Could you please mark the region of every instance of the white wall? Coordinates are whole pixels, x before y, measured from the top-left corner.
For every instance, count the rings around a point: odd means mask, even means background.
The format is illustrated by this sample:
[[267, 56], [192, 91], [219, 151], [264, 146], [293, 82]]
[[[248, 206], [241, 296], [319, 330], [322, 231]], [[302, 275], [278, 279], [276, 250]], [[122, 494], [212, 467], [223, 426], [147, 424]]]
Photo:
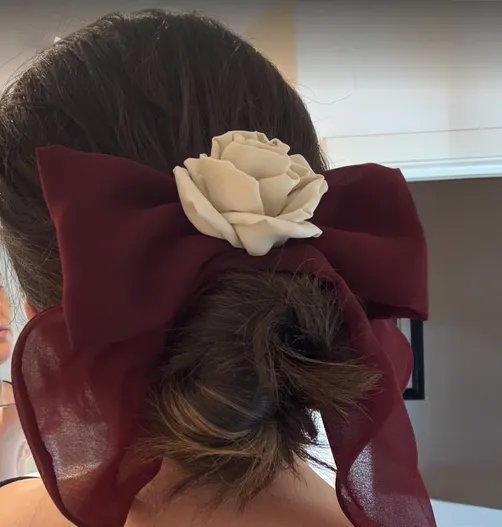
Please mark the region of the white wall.
[[502, 63], [499, 59], [502, 49], [502, 2], [456, 2], [447, 0], [392, 2], [331, 2], [318, 0], [313, 2], [300, 2], [298, 9], [298, 87], [311, 101], [309, 107], [323, 137], [372, 134], [389, 134], [471, 128], [502, 127]]
[[502, 192], [502, 179], [464, 181], [413, 183], [411, 187], [426, 230], [429, 246], [430, 276], [430, 321], [425, 324], [426, 401], [407, 403], [418, 439], [421, 467], [427, 487], [434, 498], [449, 500], [502, 509], [502, 414], [500, 391], [502, 376], [502, 276], [502, 210], [500, 203]]
[[[26, 322], [26, 319], [23, 308], [23, 298], [17, 280], [14, 276], [12, 268], [6, 258], [4, 250], [0, 246], [0, 274], [2, 282], [2, 286], [6, 287], [11, 302], [12, 328], [14, 339], [19, 335]], [[0, 380], [10, 380], [10, 360], [9, 360], [3, 364], [0, 364]]]
[[0, 380], [10, 380], [10, 360], [5, 363], [1, 365], [0, 366]]

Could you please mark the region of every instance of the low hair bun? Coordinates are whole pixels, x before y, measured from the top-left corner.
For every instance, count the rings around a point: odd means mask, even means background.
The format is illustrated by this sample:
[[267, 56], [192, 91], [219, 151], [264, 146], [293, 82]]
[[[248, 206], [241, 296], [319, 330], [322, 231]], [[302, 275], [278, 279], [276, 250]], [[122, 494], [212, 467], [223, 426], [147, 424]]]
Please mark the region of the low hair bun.
[[179, 332], [174, 343], [174, 356], [157, 370], [157, 380], [152, 391], [152, 450], [157, 456], [176, 461], [187, 475], [175, 493], [197, 485], [212, 485], [222, 499], [232, 498], [240, 508], [269, 485], [282, 469], [295, 469], [299, 459], [325, 465], [312, 456], [311, 449], [319, 443], [315, 413], [327, 409], [336, 410], [341, 420], [350, 408], [359, 403], [376, 386], [378, 375], [359, 364], [352, 356], [336, 294], [332, 287], [311, 276], [303, 275], [257, 273], [228, 275], [211, 291], [198, 300], [196, 308]]

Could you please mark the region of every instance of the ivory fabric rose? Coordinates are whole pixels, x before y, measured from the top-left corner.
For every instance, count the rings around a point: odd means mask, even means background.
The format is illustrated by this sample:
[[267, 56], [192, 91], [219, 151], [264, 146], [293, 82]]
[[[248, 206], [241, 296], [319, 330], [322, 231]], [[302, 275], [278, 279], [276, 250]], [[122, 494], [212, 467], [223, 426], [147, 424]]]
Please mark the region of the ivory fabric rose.
[[318, 227], [309, 222], [323, 195], [328, 189], [324, 176], [314, 173], [302, 155], [288, 155], [290, 147], [277, 139], [270, 140], [261, 132], [232, 131], [213, 139], [210, 156], [202, 155], [198, 158], [189, 158], [184, 163], [184, 167], [175, 167], [174, 174], [182, 206], [188, 218], [198, 231], [209, 236], [227, 240], [233, 247], [245, 249], [250, 255], [258, 256], [267, 254], [273, 247], [283, 245], [289, 238], [307, 238], [320, 236], [322, 232]]

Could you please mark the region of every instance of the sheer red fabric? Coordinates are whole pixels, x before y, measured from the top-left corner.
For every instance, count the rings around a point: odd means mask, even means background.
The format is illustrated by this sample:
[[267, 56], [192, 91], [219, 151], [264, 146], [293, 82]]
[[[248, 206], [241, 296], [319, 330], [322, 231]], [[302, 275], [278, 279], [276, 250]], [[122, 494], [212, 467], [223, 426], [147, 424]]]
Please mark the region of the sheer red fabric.
[[321, 238], [292, 241], [262, 257], [252, 257], [222, 241], [199, 234], [183, 214], [172, 174], [164, 174], [131, 161], [106, 155], [76, 152], [63, 147], [51, 147], [37, 151], [39, 173], [45, 199], [56, 229], [63, 273], [63, 304], [39, 314], [27, 325], [18, 340], [13, 359], [13, 380], [22, 424], [46, 488], [62, 514], [78, 527], [123, 527], [135, 494], [157, 474], [159, 464], [140, 461], [134, 448], [143, 433], [143, 410], [150, 372], [159, 353], [170, 346], [166, 333], [181, 319], [186, 308], [222, 274], [235, 270], [315, 273], [336, 285], [353, 348], [362, 361], [382, 372], [381, 388], [344, 422], [329, 414], [322, 415], [331, 448], [338, 467], [336, 494], [344, 511], [355, 527], [433, 527], [435, 523], [430, 502], [418, 471], [416, 443], [401, 395], [410, 372], [410, 347], [391, 320], [395, 317], [427, 317], [426, 248], [422, 227], [405, 181], [399, 171], [370, 164], [325, 172], [329, 188], [312, 221], [323, 229]]

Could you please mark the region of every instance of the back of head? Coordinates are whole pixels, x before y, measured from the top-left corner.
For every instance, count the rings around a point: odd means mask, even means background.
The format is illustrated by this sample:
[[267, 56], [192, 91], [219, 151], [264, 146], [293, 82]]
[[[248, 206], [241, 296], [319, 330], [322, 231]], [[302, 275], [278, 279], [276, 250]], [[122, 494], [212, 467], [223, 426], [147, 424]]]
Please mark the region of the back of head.
[[[42, 53], [0, 98], [0, 216], [6, 246], [30, 306], [37, 312], [62, 302], [62, 276], [55, 232], [42, 196], [35, 163], [35, 148], [57, 144], [84, 151], [105, 153], [132, 159], [168, 173], [187, 158], [210, 152], [211, 138], [231, 130], [256, 130], [290, 145], [292, 153], [302, 154], [316, 173], [325, 168], [313, 125], [299, 96], [272, 65], [249, 44], [213, 20], [193, 15], [175, 15], [152, 9], [131, 15], [109, 15], [60, 41]], [[267, 486], [282, 469], [294, 469], [299, 459], [308, 460], [310, 446], [318, 440], [313, 412], [329, 407], [338, 409], [340, 418], [374, 386], [376, 376], [353, 362], [336, 300], [336, 292], [313, 277], [297, 275], [228, 275], [202, 297], [180, 329], [166, 361], [161, 358], [152, 383], [152, 422], [147, 454], [177, 461], [187, 476], [178, 490], [193, 484], [215, 485], [222, 497], [233, 497], [241, 506]]]

